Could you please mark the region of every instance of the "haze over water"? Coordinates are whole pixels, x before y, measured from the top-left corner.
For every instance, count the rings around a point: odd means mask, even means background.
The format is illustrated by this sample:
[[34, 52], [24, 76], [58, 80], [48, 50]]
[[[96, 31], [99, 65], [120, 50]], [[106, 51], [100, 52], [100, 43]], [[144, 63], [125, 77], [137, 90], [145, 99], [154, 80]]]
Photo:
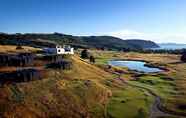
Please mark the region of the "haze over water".
[[159, 49], [168, 49], [172, 50], [179, 49], [186, 49], [186, 44], [159, 44], [160, 48], [156, 48]]

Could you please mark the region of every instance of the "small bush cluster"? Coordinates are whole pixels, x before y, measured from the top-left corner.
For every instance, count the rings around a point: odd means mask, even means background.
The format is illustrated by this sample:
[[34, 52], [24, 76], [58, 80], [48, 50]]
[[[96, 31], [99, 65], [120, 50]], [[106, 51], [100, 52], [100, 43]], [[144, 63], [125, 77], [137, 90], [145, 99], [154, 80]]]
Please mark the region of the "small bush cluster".
[[82, 50], [81, 54], [81, 58], [86, 59], [90, 58], [89, 57], [89, 53], [87, 49], [83, 49], [85, 50]]
[[20, 45], [19, 44], [16, 48], [16, 50], [20, 50], [25, 49]]
[[186, 62], [186, 52], [184, 52], [181, 57], [181, 61], [184, 62]]
[[92, 54], [91, 56], [87, 49], [83, 49], [85, 50], [82, 50], [81, 54], [81, 58], [86, 59], [90, 59], [88, 60], [92, 63], [95, 63], [95, 58]]
[[90, 60], [91, 63], [95, 63], [95, 59], [94, 56], [90, 56], [89, 60]]

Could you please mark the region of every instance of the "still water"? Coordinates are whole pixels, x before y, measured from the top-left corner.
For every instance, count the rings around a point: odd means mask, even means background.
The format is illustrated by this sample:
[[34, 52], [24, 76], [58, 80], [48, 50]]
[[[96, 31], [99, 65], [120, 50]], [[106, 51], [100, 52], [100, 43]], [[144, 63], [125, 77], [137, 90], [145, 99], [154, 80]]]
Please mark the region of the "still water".
[[108, 64], [112, 66], [126, 67], [130, 69], [131, 70], [135, 70], [141, 72], [148, 73], [152, 73], [159, 72], [164, 71], [158, 68], [153, 67], [149, 67], [145, 66], [146, 62], [140, 61], [117, 61], [119, 60], [115, 61], [117, 60], [111, 60], [113, 61], [109, 61]]

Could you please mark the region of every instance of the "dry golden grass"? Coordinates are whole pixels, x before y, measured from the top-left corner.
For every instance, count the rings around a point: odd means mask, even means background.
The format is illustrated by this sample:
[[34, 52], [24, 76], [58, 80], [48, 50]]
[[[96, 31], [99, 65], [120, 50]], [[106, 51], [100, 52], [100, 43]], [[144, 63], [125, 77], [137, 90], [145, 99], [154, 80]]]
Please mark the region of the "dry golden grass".
[[10, 85], [0, 88], [0, 108], [1, 116], [7, 118], [24, 118], [28, 117], [33, 118], [51, 118], [55, 117], [68, 118], [78, 118], [82, 117], [99, 118], [104, 117], [104, 107], [111, 93], [107, 88], [101, 85], [100, 81], [107, 78], [113, 76], [106, 72], [95, 66], [83, 61], [77, 56], [72, 56], [73, 64], [73, 69], [68, 71], [54, 70], [47, 70], [48, 74], [46, 78], [41, 80], [18, 84], [14, 85]]
[[72, 59], [74, 63], [73, 69], [71, 74], [73, 74], [73, 77], [77, 77], [77, 79], [86, 79], [88, 78], [94, 80], [98, 80], [107, 78], [111, 77], [111, 74], [97, 67], [96, 66], [89, 63], [85, 61], [83, 61], [77, 56], [73, 56]]
[[23, 49], [19, 50], [16, 50], [16, 47], [18, 46], [10, 45], [0, 45], [0, 53], [8, 53], [21, 52], [34, 52], [40, 50], [42, 49], [26, 46], [22, 46]]

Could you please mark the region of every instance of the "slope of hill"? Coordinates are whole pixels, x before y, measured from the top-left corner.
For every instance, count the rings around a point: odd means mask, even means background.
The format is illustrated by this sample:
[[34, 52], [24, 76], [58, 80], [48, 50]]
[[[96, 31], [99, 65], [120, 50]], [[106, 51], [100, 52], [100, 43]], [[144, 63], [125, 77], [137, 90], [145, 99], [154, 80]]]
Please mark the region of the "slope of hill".
[[128, 40], [125, 40], [128, 44], [136, 46], [140, 45], [142, 48], [158, 48], [159, 46], [155, 43], [151, 41], [147, 41], [136, 39], [132, 39]]
[[111, 78], [112, 75], [97, 67], [80, 60], [80, 58], [76, 56], [72, 56], [73, 65], [73, 69], [68, 71], [56, 70], [51, 69], [47, 70], [48, 76], [40, 80], [33, 81], [0, 87], [0, 116], [4, 118], [53, 118], [80, 118], [84, 117], [89, 118], [104, 118], [104, 108], [109, 96], [111, 96], [111, 91], [100, 83], [107, 78]]
[[145, 48], [157, 48], [158, 46], [157, 44], [151, 41], [141, 40], [125, 40], [118, 38], [110, 36], [75, 36], [62, 34], [58, 33], [48, 34], [7, 34], [1, 33], [0, 36], [0, 44], [5, 44], [14, 45], [19, 44], [23, 45], [36, 46], [53, 46], [57, 44], [55, 43], [62, 44], [69, 44], [75, 47], [88, 48], [104, 48], [108, 49], [115, 50], [132, 49], [133, 50]]

